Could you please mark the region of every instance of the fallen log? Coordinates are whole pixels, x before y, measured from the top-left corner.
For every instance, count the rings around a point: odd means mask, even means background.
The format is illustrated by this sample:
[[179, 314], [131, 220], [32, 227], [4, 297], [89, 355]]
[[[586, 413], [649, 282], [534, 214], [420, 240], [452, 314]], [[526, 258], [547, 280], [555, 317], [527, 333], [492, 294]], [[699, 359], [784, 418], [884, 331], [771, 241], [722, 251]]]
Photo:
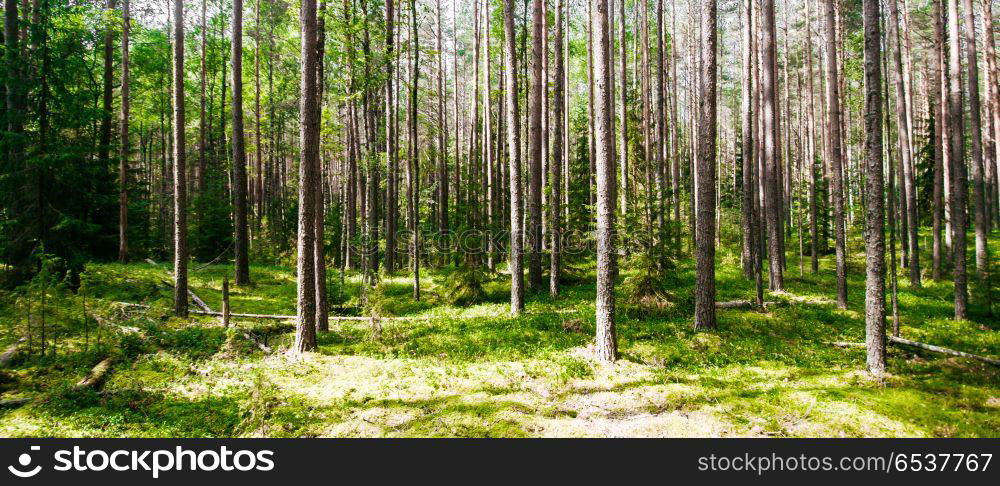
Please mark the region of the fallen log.
[[[755, 301], [745, 300], [736, 300], [734, 301], [728, 301], [716, 302], [716, 308], [721, 309], [744, 309], [742, 308], [752, 309], [758, 307]], [[783, 303], [771, 301], [767, 301], [763, 303], [763, 308], [780, 305]]]
[[[235, 313], [229, 312], [230, 317], [237, 317], [263, 319], [290, 320], [294, 320], [298, 317], [294, 315], [274, 315], [243, 313]], [[189, 312], [193, 314], [213, 316], [218, 317], [222, 317], [223, 313], [210, 310], [190, 310]], [[151, 306], [148, 305], [128, 302], [116, 301], [115, 304], [127, 307], [143, 308], [147, 309]], [[331, 319], [339, 319], [335, 316], [331, 316]]]
[[[988, 357], [973, 354], [942, 347], [914, 341], [894, 336], [888, 336], [889, 344], [898, 345], [903, 345], [940, 353], [977, 360], [996, 366], [1000, 366], [1000, 360]], [[837, 347], [852, 348], [864, 348], [868, 345], [862, 342], [853, 342], [835, 341], [826, 343]]]
[[[288, 320], [294, 320], [298, 317], [294, 315], [269, 315], [263, 314], [241, 313], [234, 313], [230, 312], [228, 317], [240, 317], [254, 319], [265, 319]], [[201, 315], [205, 315], [217, 317], [224, 317], [224, 312], [196, 310], [191, 310], [190, 313]], [[335, 319], [335, 317], [331, 317], [331, 319]]]
[[211, 312], [212, 310], [207, 304], [192, 291], [189, 288], [188, 293], [189, 295], [196, 305], [203, 311], [207, 312]]
[[1000, 366], [1000, 360], [992, 358], [973, 354], [933, 345], [918, 342], [894, 336], [888, 338], [891, 343], [899, 345], [904, 345], [945, 354], [973, 359], [987, 363], [996, 366]]
[[103, 384], [105, 380], [113, 362], [113, 358], [109, 357], [101, 361], [91, 370], [87, 376], [75, 385], [74, 390], [78, 391], [87, 388], [99, 389]]
[[835, 305], [836, 301], [825, 298], [809, 297], [792, 294], [786, 291], [773, 291], [772, 295], [782, 296], [788, 299], [789, 302], [799, 304], [822, 305]]
[[6, 366], [18, 353], [20, 344], [26, 341], [26, 338], [22, 338], [12, 345], [0, 355], [0, 366]]
[[[282, 320], [297, 320], [297, 315], [280, 315], [245, 313], [236, 313], [230, 312], [229, 316], [235, 318], [261, 319]], [[401, 317], [381, 317], [382, 320], [421, 321], [425, 321], [434, 319], [434, 317], [420, 316], [405, 316]], [[370, 317], [364, 316], [329, 316], [330, 321], [370, 321]], [[218, 317], [222, 317], [224, 313], [215, 311], [191, 310], [190, 313], [194, 314]], [[116, 304], [129, 307], [149, 308], [149, 305], [117, 301]]]
[[32, 400], [28, 398], [14, 398], [10, 399], [0, 400], [0, 409], [9, 408], [16, 408], [24, 405], [30, 402]]
[[[189, 296], [199, 308], [203, 311], [211, 311], [211, 308], [189, 288], [188, 288], [187, 292]], [[151, 265], [158, 266], [159, 264], [150, 258], [146, 258], [145, 261]], [[172, 283], [166, 280], [162, 280], [162, 283], [170, 287], [174, 287]]]
[[266, 354], [270, 354], [272, 352], [271, 348], [257, 340], [253, 335], [248, 332], [244, 330], [242, 333], [243, 337], [249, 341], [255, 344], [260, 350]]
[[[798, 296], [786, 293], [774, 292], [775, 295], [784, 296], [789, 301], [767, 301], [762, 304], [764, 308], [775, 306], [783, 306], [791, 304], [822, 305], [830, 305], [835, 303], [832, 301]], [[728, 301], [716, 302], [716, 308], [721, 309], [753, 309], [758, 307], [755, 301], [749, 300], [736, 300]]]
[[[254, 319], [291, 320], [297, 320], [297, 315], [276, 315], [243, 313], [235, 313], [229, 312], [230, 317], [238, 317]], [[426, 321], [433, 320], [435, 317], [417, 316], [404, 316], [400, 317], [380, 317], [379, 320], [416, 321]], [[329, 316], [329, 320], [334, 321], [361, 321], [370, 322], [371, 318], [367, 316]], [[222, 317], [224, 313], [213, 311], [209, 312], [205, 311], [193, 311], [189, 311], [195, 314]]]
[[830, 342], [826, 343], [837, 347], [852, 348], [864, 348], [867, 346], [866, 343], [859, 342], [855, 342], [833, 341], [835, 342]]
[[[212, 312], [212, 309], [199, 297], [189, 288], [187, 292], [190, 298], [201, 311], [206, 312]], [[162, 280], [161, 282], [169, 287], [173, 287], [172, 283], [166, 280]]]

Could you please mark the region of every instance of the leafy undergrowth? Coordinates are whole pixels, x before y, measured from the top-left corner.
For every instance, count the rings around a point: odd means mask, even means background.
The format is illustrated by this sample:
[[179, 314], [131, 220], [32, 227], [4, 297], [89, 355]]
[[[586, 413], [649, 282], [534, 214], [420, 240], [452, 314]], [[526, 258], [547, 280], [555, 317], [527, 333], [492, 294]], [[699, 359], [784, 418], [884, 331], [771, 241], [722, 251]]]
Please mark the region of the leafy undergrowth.
[[[888, 380], [876, 384], [863, 371], [864, 349], [832, 347], [831, 341], [863, 342], [864, 281], [859, 241], [852, 240], [848, 310], [837, 310], [830, 302], [834, 287], [832, 258], [823, 257], [819, 273], [798, 276], [798, 256], [789, 253], [785, 293], [767, 297], [790, 302], [764, 311], [720, 310], [718, 331], [695, 333], [691, 325], [694, 272], [691, 260], [677, 260], [670, 272], [670, 304], [657, 307], [655, 312], [623, 312], [617, 324], [622, 360], [611, 366], [592, 361], [588, 350], [594, 331], [593, 264], [576, 265], [588, 277], [563, 289], [560, 297], [528, 293], [526, 315], [511, 319], [506, 302], [509, 284], [504, 274], [477, 279], [475, 304], [461, 304], [449, 296], [458, 285], [450, 270], [425, 271], [421, 302], [413, 301], [410, 276], [385, 277], [377, 295], [382, 315], [431, 317], [427, 320], [383, 320], [377, 336], [366, 321], [336, 321], [319, 337], [320, 351], [297, 357], [284, 352], [293, 337], [285, 324], [235, 320], [234, 324], [277, 351], [267, 356], [238, 331], [222, 329], [215, 318], [167, 318], [171, 298], [166, 267], [146, 264], [88, 266], [87, 286], [93, 306], [109, 316], [103, 344], [97, 347], [93, 337], [67, 336], [56, 356], [22, 357], [0, 375], [0, 400], [28, 396], [30, 404], [0, 410], [0, 436], [296, 436], [443, 436], [482, 437], [565, 436], [959, 436], [1000, 437], [1000, 370], [980, 362], [890, 346]], [[922, 288], [910, 288], [900, 270], [901, 329], [903, 337], [989, 356], [1000, 356], [998, 326], [974, 292], [970, 322], [952, 321], [951, 283], [926, 281]], [[254, 285], [232, 289], [233, 312], [294, 315], [295, 281], [289, 268], [253, 266]], [[742, 278], [738, 254], [719, 252], [718, 300], [748, 299], [753, 285]], [[191, 274], [191, 288], [214, 309], [221, 307], [221, 285], [229, 266], [208, 266]], [[336, 271], [330, 275], [335, 314], [358, 314], [360, 276], [349, 272], [341, 285]], [[109, 352], [117, 357], [116, 368], [102, 391], [72, 392], [72, 384]], [[150, 311], [113, 312], [115, 300], [150, 304]], [[635, 268], [623, 268], [621, 279], [647, 284]], [[618, 301], [629, 302], [629, 285], [620, 286]]]

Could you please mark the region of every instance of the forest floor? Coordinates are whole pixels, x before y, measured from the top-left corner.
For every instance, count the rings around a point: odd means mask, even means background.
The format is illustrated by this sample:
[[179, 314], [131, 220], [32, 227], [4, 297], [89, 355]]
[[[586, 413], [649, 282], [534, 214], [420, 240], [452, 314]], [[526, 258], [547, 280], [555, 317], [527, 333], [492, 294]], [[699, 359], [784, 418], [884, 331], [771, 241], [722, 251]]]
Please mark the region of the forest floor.
[[[384, 316], [425, 316], [427, 320], [383, 320], [377, 334], [366, 320], [332, 322], [330, 332], [319, 335], [319, 352], [298, 356], [285, 352], [292, 338], [290, 323], [233, 319], [235, 330], [224, 330], [216, 317], [169, 318], [169, 277], [165, 266], [90, 264], [86, 273], [87, 311], [103, 317], [103, 345], [84, 321], [81, 298], [51, 302], [50, 326], [71, 321], [56, 356], [21, 356], [0, 374], [0, 401], [27, 397], [28, 403], [0, 409], [0, 436], [193, 437], [245, 436], [254, 437], [385, 437], [408, 436], [513, 437], [535, 436], [966, 437], [1000, 437], [1000, 369], [981, 362], [890, 345], [887, 381], [878, 384], [864, 373], [864, 348], [831, 346], [833, 341], [864, 342], [864, 262], [859, 239], [851, 239], [848, 310], [835, 309], [833, 258], [823, 257], [819, 274], [799, 275], [797, 254], [789, 254], [785, 295], [768, 294], [766, 300], [788, 303], [763, 310], [720, 309], [718, 331], [692, 331], [693, 263], [679, 260], [660, 306], [652, 309], [630, 304], [628, 284], [619, 286], [619, 363], [604, 366], [588, 358], [594, 331], [593, 263], [581, 262], [560, 298], [529, 292], [525, 316], [508, 317], [509, 278], [499, 274], [485, 285], [485, 302], [462, 307], [446, 304], [448, 270], [424, 270], [422, 301], [411, 299], [411, 279], [403, 274], [385, 279], [379, 298]], [[988, 316], [979, 290], [972, 296], [971, 321], [953, 322], [952, 283], [927, 280], [922, 288], [910, 288], [900, 268], [901, 335], [906, 338], [991, 357], [1000, 357], [1000, 320]], [[295, 314], [295, 281], [290, 267], [252, 266], [253, 286], [232, 289], [233, 313]], [[718, 301], [752, 298], [752, 285], [741, 276], [738, 254], [721, 251], [718, 260]], [[215, 265], [192, 270], [190, 287], [214, 309], [220, 310], [222, 278], [232, 267]], [[103, 390], [74, 390], [72, 386], [108, 353], [117, 359]], [[360, 278], [351, 273], [333, 292], [356, 304]], [[9, 330], [21, 311], [9, 299], [0, 305], [0, 318]], [[115, 301], [150, 304], [149, 311], [119, 309]], [[243, 335], [245, 329], [275, 351], [266, 354]], [[0, 352], [14, 340], [14, 332], [0, 334]], [[635, 278], [635, 271], [624, 267], [621, 280]]]

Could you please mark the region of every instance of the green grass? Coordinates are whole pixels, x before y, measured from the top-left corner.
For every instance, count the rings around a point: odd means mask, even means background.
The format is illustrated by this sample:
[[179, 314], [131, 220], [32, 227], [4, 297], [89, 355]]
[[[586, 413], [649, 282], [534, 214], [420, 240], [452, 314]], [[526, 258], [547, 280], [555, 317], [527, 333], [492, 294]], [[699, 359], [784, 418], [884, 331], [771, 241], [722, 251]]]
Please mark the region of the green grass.
[[[797, 254], [788, 254], [787, 293], [817, 300], [818, 304], [792, 303], [762, 311], [720, 310], [718, 331], [697, 333], [692, 330], [694, 268], [690, 260], [678, 261], [668, 292], [670, 304], [648, 312], [622, 304], [617, 328], [622, 359], [612, 366], [591, 361], [588, 350], [594, 331], [593, 263], [574, 264], [588, 277], [553, 299], [545, 293], [529, 294], [524, 317], [508, 317], [509, 282], [501, 275], [485, 283], [483, 302], [458, 308], [447, 303], [448, 270], [424, 269], [422, 301], [412, 301], [411, 277], [401, 274], [384, 279], [379, 297], [383, 315], [433, 317], [418, 321], [383, 321], [377, 339], [366, 321], [339, 321], [319, 337], [320, 351], [300, 357], [283, 352], [293, 337], [286, 326], [256, 321], [234, 321], [279, 351], [265, 356], [237, 332], [223, 330], [214, 318], [167, 318], [172, 295], [165, 266], [93, 264], [87, 268], [89, 305], [107, 318], [103, 347], [97, 348], [93, 335], [67, 334], [56, 357], [22, 357], [0, 376], [0, 399], [25, 396], [34, 400], [26, 406], [0, 410], [0, 436], [267, 436], [460, 436], [483, 437], [567, 436], [693, 436], [1000, 437], [1000, 370], [980, 362], [890, 346], [888, 380], [876, 384], [863, 371], [864, 349], [831, 347], [829, 341], [864, 341], [864, 279], [860, 240], [850, 241], [849, 309], [839, 311], [829, 302], [835, 290], [832, 257], [823, 257], [819, 274], [798, 275]], [[952, 283], [927, 280], [922, 288], [910, 288], [901, 268], [899, 296], [903, 337], [979, 354], [1000, 357], [998, 321], [987, 316], [982, 289], [974, 288], [970, 321], [952, 321]], [[295, 314], [295, 282], [291, 268], [255, 265], [252, 286], [232, 289], [233, 312]], [[718, 256], [718, 300], [748, 299], [753, 285], [742, 278], [738, 255], [722, 249]], [[221, 307], [222, 279], [232, 268], [215, 264], [191, 273], [191, 288], [215, 310]], [[73, 392], [70, 387], [107, 353], [118, 356], [116, 367], [102, 392]], [[332, 294], [346, 302], [340, 312], [358, 313], [360, 276], [348, 273], [344, 286], [332, 285]], [[114, 311], [114, 300], [151, 304], [149, 313]], [[0, 302], [4, 325], [19, 322], [10, 296]], [[80, 296], [59, 301], [64, 306], [80, 305]], [[0, 332], [5, 346], [17, 336]], [[629, 301], [620, 285], [618, 302]], [[635, 273], [623, 268], [620, 282]]]

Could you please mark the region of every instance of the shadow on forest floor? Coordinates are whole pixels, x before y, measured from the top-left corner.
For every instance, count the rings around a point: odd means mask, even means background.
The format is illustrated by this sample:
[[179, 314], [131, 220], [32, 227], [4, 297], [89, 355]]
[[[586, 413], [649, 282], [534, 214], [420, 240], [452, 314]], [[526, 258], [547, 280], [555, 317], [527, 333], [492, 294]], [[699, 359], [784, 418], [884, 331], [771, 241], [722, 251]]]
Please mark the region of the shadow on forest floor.
[[[851, 239], [848, 310], [838, 310], [829, 302], [834, 290], [833, 257], [823, 256], [819, 273], [798, 276], [798, 255], [788, 254], [785, 295], [769, 295], [768, 300], [811, 298], [820, 303], [793, 303], [764, 310], [719, 310], [719, 330], [695, 333], [691, 327], [693, 264], [681, 259], [671, 273], [668, 305], [649, 310], [629, 304], [628, 285], [619, 286], [618, 338], [622, 359], [612, 366], [593, 362], [588, 350], [594, 331], [593, 263], [574, 263], [579, 282], [565, 287], [559, 297], [529, 292], [525, 316], [510, 318], [506, 299], [510, 284], [499, 274], [486, 280], [482, 302], [458, 308], [445, 302], [448, 270], [425, 269], [422, 301], [413, 301], [410, 277], [402, 274], [385, 278], [378, 299], [385, 315], [425, 316], [430, 320], [383, 321], [376, 336], [367, 321], [337, 321], [319, 339], [319, 352], [297, 357], [282, 352], [292, 338], [286, 327], [238, 320], [234, 324], [265, 336], [278, 353], [263, 355], [239, 333], [222, 329], [214, 318], [166, 319], [171, 297], [163, 266], [102, 264], [88, 265], [88, 287], [95, 309], [110, 309], [112, 300], [152, 304], [150, 312], [116, 324], [140, 330], [129, 337], [114, 335], [120, 361], [102, 393], [66, 391], [101, 357], [93, 349], [84, 354], [70, 336], [64, 346], [77, 351], [57, 357], [21, 359], [0, 379], [0, 399], [25, 395], [34, 401], [20, 408], [0, 409], [0, 436], [453, 436], [486, 437], [564, 436], [999, 436], [1000, 428], [1000, 370], [982, 363], [896, 347], [889, 348], [889, 379], [875, 384], [863, 371], [864, 349], [832, 347], [831, 341], [863, 342], [864, 274], [859, 240]], [[910, 288], [901, 268], [899, 296], [902, 336], [982, 355], [1000, 356], [1000, 339], [978, 293], [972, 294], [971, 321], [953, 322], [951, 283], [925, 280], [923, 288]], [[252, 286], [232, 290], [233, 312], [294, 314], [295, 281], [290, 268], [255, 265]], [[718, 300], [748, 299], [753, 286], [742, 277], [738, 254], [719, 250], [717, 276]], [[192, 273], [191, 286], [212, 308], [220, 308], [222, 279], [232, 268], [216, 264]], [[331, 274], [331, 293], [347, 312], [357, 313], [360, 276], [349, 272], [343, 285]], [[622, 282], [637, 273], [629, 262], [623, 262]]]

